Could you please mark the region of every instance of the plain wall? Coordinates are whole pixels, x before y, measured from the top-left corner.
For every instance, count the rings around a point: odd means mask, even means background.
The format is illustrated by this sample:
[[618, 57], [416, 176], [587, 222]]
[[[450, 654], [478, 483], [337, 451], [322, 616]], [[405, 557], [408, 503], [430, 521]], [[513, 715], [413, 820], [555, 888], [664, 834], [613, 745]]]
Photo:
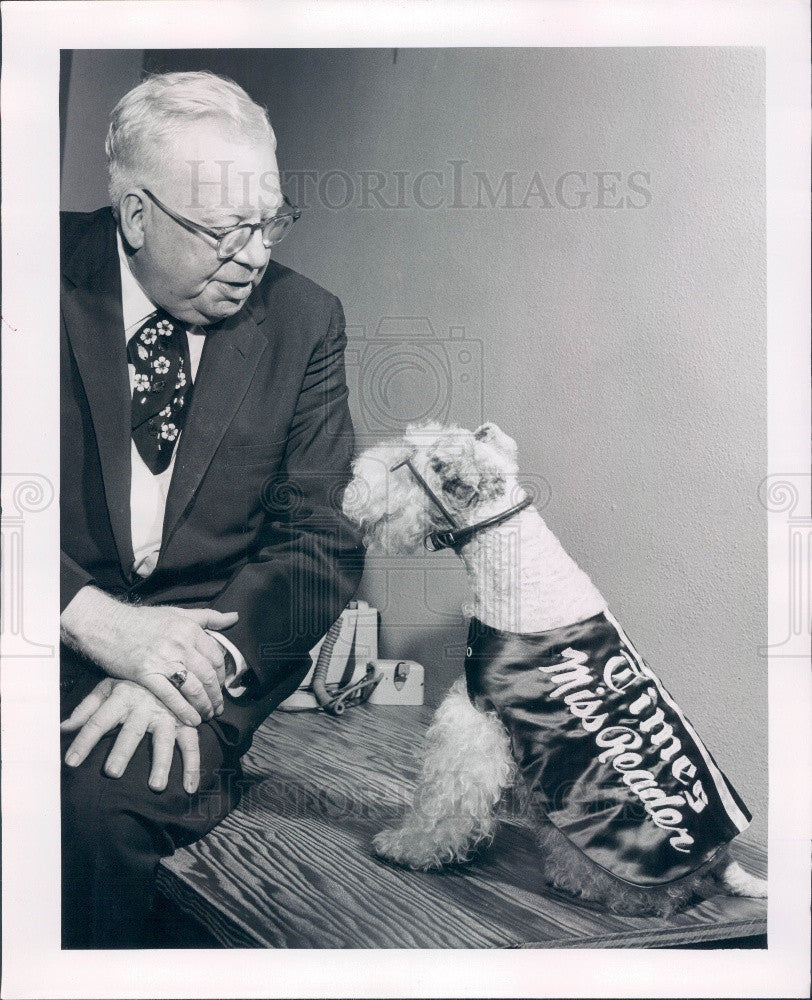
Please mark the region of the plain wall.
[[[415, 418], [437, 416], [471, 426], [490, 418], [518, 439], [523, 472], [537, 487], [548, 523], [601, 589], [626, 631], [676, 697], [756, 816], [751, 835], [766, 842], [766, 660], [758, 651], [766, 640], [766, 520], [756, 490], [766, 471], [766, 335], [764, 205], [764, 59], [760, 49], [567, 49], [309, 50], [145, 53], [149, 69], [211, 68], [232, 76], [268, 107], [277, 133], [282, 171], [314, 171], [302, 219], [276, 256], [341, 296], [352, 340], [348, 357], [353, 413], [362, 446]], [[417, 658], [427, 668], [429, 701], [435, 701], [459, 669], [465, 625], [460, 609], [466, 593], [463, 569], [453, 555], [421, 555], [410, 559], [370, 561], [363, 595], [383, 611], [382, 656]], [[536, 170], [550, 200], [530, 196], [525, 207], [506, 208], [504, 188], [492, 208], [473, 171], [482, 171], [494, 191], [511, 171], [520, 207]], [[556, 180], [569, 170], [585, 173], [588, 198], [583, 208], [565, 208], [555, 197]], [[380, 172], [387, 184], [382, 195], [392, 204], [398, 175], [406, 179], [403, 207], [385, 208], [361, 194], [362, 172]], [[619, 171], [618, 193], [645, 207], [609, 208], [619, 194], [599, 195], [597, 172]], [[417, 173], [439, 171], [422, 189], [440, 208], [420, 207], [409, 188]], [[453, 205], [451, 161], [462, 161], [463, 190]], [[646, 173], [646, 198], [629, 190], [629, 175]], [[301, 179], [288, 177], [287, 193], [301, 196]]]
[[137, 84], [141, 77], [144, 55], [141, 49], [125, 50], [63, 50], [60, 69], [61, 179], [61, 203], [64, 210], [89, 211], [107, 204], [107, 170], [104, 146], [110, 113], [121, 96]]

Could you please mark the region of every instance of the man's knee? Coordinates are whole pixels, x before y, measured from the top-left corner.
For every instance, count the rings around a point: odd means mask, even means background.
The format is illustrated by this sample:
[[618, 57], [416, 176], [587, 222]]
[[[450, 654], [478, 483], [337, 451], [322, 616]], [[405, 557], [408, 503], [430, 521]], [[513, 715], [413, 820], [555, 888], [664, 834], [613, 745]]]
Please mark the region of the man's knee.
[[[142, 740], [122, 777], [113, 779], [104, 774], [104, 765], [117, 734], [105, 736], [78, 768], [62, 767], [62, 859], [63, 947], [129, 947], [140, 941], [154, 897], [156, 871], [162, 857], [204, 835], [227, 814], [239, 798], [239, 759], [222, 747], [210, 726], [202, 725], [198, 732], [201, 755], [201, 788], [192, 796], [183, 790], [181, 758], [176, 752], [165, 792], [153, 792], [147, 784], [152, 761], [149, 735]], [[63, 757], [70, 743], [70, 737], [63, 739]]]
[[[79, 841], [82, 849], [120, 853], [130, 840], [143, 841], [143, 829], [150, 829], [156, 854], [169, 854], [175, 846], [193, 841], [204, 834], [226, 816], [239, 799], [241, 774], [238, 759], [222, 746], [210, 726], [202, 725], [198, 730], [201, 765], [201, 778], [198, 792], [191, 795], [184, 790], [182, 761], [179, 751], [175, 750], [166, 790], [158, 793], [150, 789], [148, 782], [152, 761], [150, 736], [144, 736], [122, 776], [113, 779], [104, 773], [104, 765], [115, 740], [116, 732], [104, 737], [78, 767], [63, 766], [62, 787], [63, 838]], [[63, 737], [62, 757], [71, 741]]]

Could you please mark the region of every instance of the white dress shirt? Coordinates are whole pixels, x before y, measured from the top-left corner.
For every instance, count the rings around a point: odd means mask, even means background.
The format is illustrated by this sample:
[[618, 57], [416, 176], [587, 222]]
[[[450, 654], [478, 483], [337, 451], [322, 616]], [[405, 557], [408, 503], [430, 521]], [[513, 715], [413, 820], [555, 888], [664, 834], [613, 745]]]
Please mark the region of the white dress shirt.
[[[133, 572], [145, 579], [155, 570], [161, 544], [166, 503], [180, 438], [179, 434], [168, 468], [161, 473], [153, 474], [142, 459], [134, 442], [131, 442], [131, 489], [130, 496], [132, 544], [134, 555]], [[120, 267], [124, 327], [127, 344], [150, 316], [157, 312], [157, 308], [148, 297], [130, 270], [120, 235], [116, 233]], [[235, 696], [243, 693], [246, 688], [238, 683], [248, 669], [243, 656], [223, 634], [212, 629], [210, 633], [227, 651], [227, 689]], [[192, 384], [196, 377], [205, 340], [205, 333], [195, 326], [187, 330]], [[135, 386], [135, 367], [128, 363], [131, 393]]]

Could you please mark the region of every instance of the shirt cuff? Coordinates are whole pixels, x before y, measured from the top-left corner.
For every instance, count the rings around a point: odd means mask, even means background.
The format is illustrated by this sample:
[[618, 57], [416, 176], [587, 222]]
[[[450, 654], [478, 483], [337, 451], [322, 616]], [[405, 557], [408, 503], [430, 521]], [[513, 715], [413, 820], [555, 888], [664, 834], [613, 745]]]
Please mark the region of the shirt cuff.
[[246, 681], [249, 668], [244, 658], [237, 648], [220, 632], [207, 629], [208, 634], [221, 644], [226, 652], [226, 662], [225, 669], [226, 675], [224, 687], [233, 697], [240, 697], [247, 689]]

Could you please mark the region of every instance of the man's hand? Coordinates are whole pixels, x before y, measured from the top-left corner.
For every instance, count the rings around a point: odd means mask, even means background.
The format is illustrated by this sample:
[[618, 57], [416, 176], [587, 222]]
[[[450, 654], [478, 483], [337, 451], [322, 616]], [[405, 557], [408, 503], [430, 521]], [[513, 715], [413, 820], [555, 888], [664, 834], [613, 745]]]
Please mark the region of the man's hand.
[[[183, 609], [169, 606], [149, 607], [133, 606], [117, 601], [92, 585], [80, 589], [61, 615], [62, 640], [99, 665], [109, 676], [138, 683], [151, 692], [184, 724], [195, 726], [221, 712], [223, 707], [222, 685], [225, 679], [225, 654], [222, 645], [206, 633], [206, 629], [222, 630], [235, 624], [239, 618], [235, 612], [223, 613], [209, 609]], [[170, 680], [173, 675], [184, 676], [185, 680], [180, 686]]]
[[121, 730], [106, 761], [104, 771], [110, 777], [117, 778], [123, 774], [143, 737], [149, 732], [152, 737], [152, 764], [148, 786], [158, 793], [166, 788], [175, 744], [180, 748], [183, 765], [183, 788], [193, 794], [199, 786], [200, 764], [198, 734], [196, 728], [178, 723], [176, 719], [152, 693], [135, 683], [107, 678], [99, 683], [60, 726], [62, 733], [79, 732], [67, 751], [65, 761], [71, 767], [79, 766], [104, 735], [120, 724]]

